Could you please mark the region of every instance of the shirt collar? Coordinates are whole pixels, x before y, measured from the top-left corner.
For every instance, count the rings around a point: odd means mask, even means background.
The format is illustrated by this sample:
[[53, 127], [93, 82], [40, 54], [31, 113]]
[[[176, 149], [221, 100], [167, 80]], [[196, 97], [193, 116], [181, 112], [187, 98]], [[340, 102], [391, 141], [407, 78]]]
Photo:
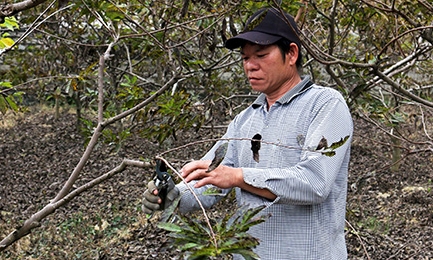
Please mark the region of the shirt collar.
[[[310, 80], [310, 76], [306, 75], [308, 76], [302, 76], [301, 78], [301, 82], [298, 83], [298, 84], [288, 91], [279, 99], [275, 102], [282, 104], [286, 104], [289, 103], [292, 99], [294, 97], [303, 92], [307, 89], [311, 87], [310, 85], [306, 88], [305, 88]], [[257, 98], [253, 103], [252, 106], [254, 109], [263, 106], [267, 105], [266, 100], [266, 95], [262, 93]]]

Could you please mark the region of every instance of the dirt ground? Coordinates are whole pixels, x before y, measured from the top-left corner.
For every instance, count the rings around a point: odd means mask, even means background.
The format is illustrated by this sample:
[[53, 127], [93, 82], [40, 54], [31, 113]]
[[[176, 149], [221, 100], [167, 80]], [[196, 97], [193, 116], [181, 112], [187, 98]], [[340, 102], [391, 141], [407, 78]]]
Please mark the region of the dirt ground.
[[[413, 153], [403, 160], [398, 171], [391, 171], [389, 167], [392, 152], [389, 137], [382, 134], [375, 126], [355, 117], [355, 129], [350, 169], [347, 212], [347, 240], [349, 259], [433, 259], [433, 157], [431, 152]], [[142, 214], [140, 199], [146, 183], [152, 178], [153, 168], [146, 169], [128, 168], [111, 179], [84, 193], [44, 220], [41, 226], [0, 254], [0, 259], [179, 259], [179, 253], [172, 245], [164, 232], [156, 227], [156, 217], [149, 220]], [[34, 113], [0, 115], [0, 240], [53, 198], [67, 179], [84, 151], [83, 137], [75, 130], [75, 116], [71, 113], [62, 113], [60, 120], [55, 121], [52, 110], [41, 110]], [[223, 129], [203, 128], [197, 132], [179, 133], [182, 138], [159, 145], [137, 136], [127, 141], [117, 154], [114, 145], [100, 143], [75, 186], [81, 185], [118, 165], [124, 158], [151, 160], [158, 152], [196, 140], [218, 137]], [[177, 166], [190, 159], [198, 159], [206, 149], [208, 144], [180, 151], [169, 159]], [[226, 199], [209, 212], [214, 218], [233, 209], [233, 200]]]

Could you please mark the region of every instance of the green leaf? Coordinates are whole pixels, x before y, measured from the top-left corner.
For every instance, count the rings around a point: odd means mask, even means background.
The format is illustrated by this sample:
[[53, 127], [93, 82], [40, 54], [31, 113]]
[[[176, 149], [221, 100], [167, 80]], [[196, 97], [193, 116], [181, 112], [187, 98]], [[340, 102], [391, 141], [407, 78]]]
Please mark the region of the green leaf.
[[124, 14], [118, 11], [114, 10], [111, 10], [106, 12], [106, 16], [111, 20], [115, 21], [119, 21], [123, 19], [124, 19]]
[[7, 81], [7, 82], [0, 81], [0, 86], [3, 87], [9, 88], [13, 88], [13, 87], [12, 83]]
[[8, 48], [14, 45], [14, 43], [15, 43], [13, 39], [9, 38], [0, 38], [0, 48]]
[[197, 235], [201, 235], [205, 237], [209, 236], [210, 235], [210, 231], [207, 225], [208, 224], [201, 221], [197, 221], [196, 219], [192, 219], [180, 216], [180, 217], [183, 222], [183, 227], [185, 231], [193, 233]]
[[349, 135], [348, 135], [338, 141], [333, 143], [329, 146], [325, 137], [322, 137], [317, 147], [316, 146], [316, 151], [320, 150], [322, 151], [321, 154], [325, 156], [332, 157], [336, 154], [335, 150], [345, 144], [348, 139], [349, 139]]
[[18, 107], [16, 103], [13, 99], [12, 97], [8, 96], [7, 95], [6, 100], [10, 108], [15, 111], [18, 111]]
[[[177, 224], [169, 223], [160, 223], [158, 227], [171, 232], [167, 235], [174, 239], [175, 244], [177, 244], [179, 250], [186, 253], [187, 259], [207, 259], [210, 257], [218, 257], [235, 253], [243, 255], [245, 259], [258, 259], [256, 254], [251, 250], [259, 244], [259, 241], [246, 232], [251, 226], [258, 224], [266, 220], [269, 215], [256, 215], [266, 207], [264, 205], [256, 208], [242, 207], [232, 214], [228, 214], [216, 222], [211, 220], [213, 230], [217, 238], [217, 247], [214, 243], [206, 222], [179, 215]], [[230, 225], [227, 224], [230, 220]]]
[[188, 258], [189, 259], [193, 260], [204, 259], [208, 259], [208, 256], [216, 256], [216, 252], [215, 248], [211, 247], [207, 247], [196, 251], [191, 254]]
[[322, 155], [330, 157], [332, 157], [337, 153], [334, 151], [324, 151], [326, 152], [322, 152]]
[[164, 229], [164, 230], [172, 232], [181, 232], [183, 229], [179, 226], [173, 223], [163, 222], [161, 222], [157, 224], [158, 228]]
[[182, 246], [178, 248], [180, 249], [178, 250], [185, 251], [186, 251], [193, 248], [201, 248], [204, 246], [196, 243], [187, 243]]
[[266, 207], [265, 205], [262, 205], [255, 208], [248, 208], [243, 216], [243, 221], [244, 223], [248, 221], [253, 217], [256, 215]]
[[211, 196], [226, 196], [224, 195], [226, 194], [222, 193], [222, 189], [221, 189], [217, 187], [211, 187], [209, 188], [202, 193], [202, 195]]
[[249, 228], [258, 224], [265, 222], [270, 216], [270, 214], [266, 215], [264, 215], [257, 217], [252, 218], [247, 221], [242, 227], [240, 230], [241, 231], [245, 232], [249, 230]]
[[0, 27], [4, 27], [8, 29], [9, 30], [19, 29], [19, 25], [16, 19], [14, 18], [16, 17], [6, 17], [4, 23], [0, 24]]
[[0, 96], [0, 112], [4, 114], [5, 114], [8, 109], [6, 100], [5, 99], [1, 94]]
[[339, 139], [341, 140], [334, 143], [333, 142], [329, 148], [332, 148], [330, 149], [334, 150], [340, 147], [345, 144], [348, 139], [349, 139], [349, 135], [345, 136], [346, 137]]
[[257, 260], [261, 258], [258, 255], [252, 251], [243, 249], [238, 249], [240, 250], [234, 250], [233, 253], [242, 255], [243, 256], [245, 260]]
[[217, 233], [221, 233], [224, 232], [229, 233], [227, 229], [227, 223], [230, 218], [230, 214], [226, 214], [226, 216], [220, 219], [215, 226], [216, 231]]

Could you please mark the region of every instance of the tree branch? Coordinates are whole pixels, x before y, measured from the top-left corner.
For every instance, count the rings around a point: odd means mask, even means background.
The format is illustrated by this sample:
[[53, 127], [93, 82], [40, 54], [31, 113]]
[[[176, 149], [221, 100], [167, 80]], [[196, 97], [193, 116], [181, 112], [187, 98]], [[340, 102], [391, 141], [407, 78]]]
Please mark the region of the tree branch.
[[20, 12], [37, 6], [49, 0], [27, 0], [21, 2], [9, 4], [5, 4], [0, 6], [0, 23], [3, 23], [6, 17], [9, 17], [14, 15]]
[[65, 196], [61, 199], [57, 200], [53, 200], [43, 208], [34, 214], [28, 219], [24, 223], [23, 225], [12, 232], [0, 242], [0, 252], [4, 251], [5, 249], [16, 241], [25, 236], [29, 234], [31, 230], [39, 226], [41, 221], [46, 217], [51, 214], [57, 209], [65, 205], [74, 198], [79, 195], [83, 192], [90, 189], [108, 179], [112, 177], [116, 174], [125, 170], [129, 166], [144, 168], [149, 166], [149, 163], [139, 161], [124, 159], [121, 164], [116, 167], [110, 171], [87, 183], [77, 188]]
[[[413, 100], [429, 107], [433, 107], [433, 102], [431, 102], [420, 97], [403, 88], [384, 73], [376, 69], [373, 74], [377, 75], [377, 77], [385, 82], [405, 96]], [[425, 46], [420, 49], [420, 50], [409, 56], [405, 59], [403, 60], [408, 60], [413, 59], [422, 54], [431, 50], [433, 46]], [[405, 64], [406, 62], [405, 63], [401, 62], [398, 63], [401, 64]]]

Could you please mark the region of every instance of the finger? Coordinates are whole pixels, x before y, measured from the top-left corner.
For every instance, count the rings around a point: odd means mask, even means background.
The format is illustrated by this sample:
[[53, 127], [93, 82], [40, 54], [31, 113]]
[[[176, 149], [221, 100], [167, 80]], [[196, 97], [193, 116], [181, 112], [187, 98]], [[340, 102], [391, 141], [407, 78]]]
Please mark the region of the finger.
[[144, 213], [148, 214], [152, 214], [155, 211], [160, 209], [160, 205], [158, 204], [149, 203], [148, 201], [144, 201], [142, 205], [142, 209]]
[[211, 178], [207, 177], [208, 178], [204, 178], [200, 180], [195, 183], [194, 188], [199, 188], [208, 184], [213, 184], [210, 182]]
[[151, 195], [151, 193], [147, 191], [146, 191], [143, 197], [142, 204], [142, 210], [147, 214], [151, 214], [155, 211], [160, 209], [159, 200], [160, 200], [159, 197]]
[[143, 203], [142, 208], [142, 210], [145, 214], [149, 215], [147, 214], [151, 214], [154, 212], [150, 209], [148, 209]]
[[149, 191], [154, 195], [158, 195], [158, 190], [156, 186], [154, 181], [153, 180], [149, 182], [148, 183], [148, 187], [147, 185], [148, 191]]
[[189, 163], [182, 167], [181, 172], [182, 177], [186, 177], [193, 172], [200, 169], [207, 170], [211, 161], [207, 160], [202, 160], [204, 161], [194, 161]]
[[147, 190], [146, 190], [144, 194], [144, 198], [145, 200], [150, 202], [151, 203], [161, 203], [161, 198], [149, 192], [151, 191]]
[[185, 177], [185, 181], [188, 182], [192, 181], [193, 180], [199, 180], [204, 178], [208, 176], [208, 173], [205, 172], [207, 171], [203, 169], [199, 169], [192, 172], [187, 176]]

